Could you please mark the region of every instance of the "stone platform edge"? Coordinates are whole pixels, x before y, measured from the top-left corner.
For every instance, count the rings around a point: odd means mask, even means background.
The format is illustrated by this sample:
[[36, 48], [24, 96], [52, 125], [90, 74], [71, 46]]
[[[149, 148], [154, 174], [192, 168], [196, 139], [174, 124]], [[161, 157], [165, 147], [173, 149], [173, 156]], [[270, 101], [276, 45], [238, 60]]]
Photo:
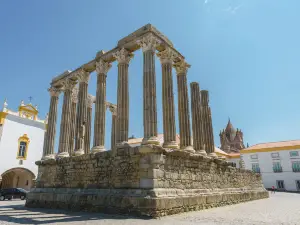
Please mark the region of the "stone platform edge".
[[99, 212], [103, 213], [122, 214], [127, 214], [139, 216], [158, 217], [190, 211], [195, 211], [215, 207], [234, 204], [254, 200], [261, 199], [270, 197], [268, 191], [263, 188], [251, 189], [239, 188], [217, 189], [213, 190], [205, 189], [167, 189], [161, 188], [144, 190], [146, 189], [87, 189], [65, 188], [34, 188], [28, 194], [25, 206], [33, 208], [46, 208], [63, 209], [77, 211]]

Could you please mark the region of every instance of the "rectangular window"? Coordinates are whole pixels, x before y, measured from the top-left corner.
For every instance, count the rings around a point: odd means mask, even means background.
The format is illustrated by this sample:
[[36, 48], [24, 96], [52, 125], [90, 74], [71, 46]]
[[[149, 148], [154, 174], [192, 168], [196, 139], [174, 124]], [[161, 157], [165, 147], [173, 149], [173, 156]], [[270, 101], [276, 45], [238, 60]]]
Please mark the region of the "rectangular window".
[[279, 153], [278, 152], [276, 153], [271, 153], [271, 157], [274, 158], [279, 158]]
[[259, 155], [255, 154], [250, 156], [252, 160], [253, 159], [258, 159], [258, 156]]
[[299, 152], [297, 151], [291, 151], [290, 153], [290, 157], [295, 157], [299, 156]]
[[300, 190], [300, 180], [296, 180], [296, 187], [299, 192]]
[[253, 163], [252, 166], [252, 171], [256, 173], [260, 173], [260, 168], [258, 163]]
[[282, 168], [280, 162], [273, 162], [273, 171], [276, 173], [282, 172]]
[[278, 180], [276, 181], [277, 185], [277, 188], [283, 190], [281, 189], [285, 189], [284, 185], [284, 181], [282, 180]]
[[25, 157], [26, 148], [27, 144], [26, 142], [20, 142], [20, 147], [18, 156], [21, 157]]
[[300, 172], [300, 161], [296, 161], [292, 162], [292, 168], [293, 172]]

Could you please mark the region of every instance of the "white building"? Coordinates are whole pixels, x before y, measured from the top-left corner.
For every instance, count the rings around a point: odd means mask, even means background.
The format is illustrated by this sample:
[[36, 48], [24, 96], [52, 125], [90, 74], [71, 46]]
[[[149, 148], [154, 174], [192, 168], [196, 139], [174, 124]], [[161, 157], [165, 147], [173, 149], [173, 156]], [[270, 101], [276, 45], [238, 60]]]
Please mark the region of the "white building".
[[34, 183], [35, 178], [36, 179], [38, 167], [35, 165], [35, 161], [39, 161], [42, 155], [44, 135], [46, 126], [46, 121], [38, 119], [38, 112], [37, 107], [35, 107], [30, 104], [25, 105], [23, 101], [16, 112], [12, 111], [7, 108], [7, 102], [5, 101], [2, 111], [0, 111], [0, 188], [6, 188], [17, 187], [26, 189], [30, 189]]
[[292, 141], [286, 141], [257, 144], [245, 149], [240, 151], [241, 155], [245, 165], [245, 168], [261, 174], [265, 188], [270, 189], [273, 185], [277, 190], [294, 191], [300, 191], [300, 140], [296, 140]]

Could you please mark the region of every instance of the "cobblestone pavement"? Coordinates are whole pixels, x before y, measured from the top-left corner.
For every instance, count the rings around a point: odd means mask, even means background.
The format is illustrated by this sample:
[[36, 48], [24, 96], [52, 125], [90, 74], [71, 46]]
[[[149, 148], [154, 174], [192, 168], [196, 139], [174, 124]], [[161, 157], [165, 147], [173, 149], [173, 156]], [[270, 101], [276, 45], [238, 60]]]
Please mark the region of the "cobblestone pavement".
[[62, 225], [75, 224], [73, 225], [82, 224], [121, 225], [181, 225], [193, 225], [197, 224], [214, 225], [251, 225], [259, 225], [270, 224], [275, 225], [279, 224], [290, 225], [300, 225], [300, 194], [284, 193], [277, 193], [275, 194], [270, 194], [270, 198], [235, 205], [216, 208], [170, 216], [159, 219], [141, 219], [115, 215], [107, 215], [96, 213], [69, 212], [60, 210], [38, 209], [29, 209], [24, 207], [24, 201], [4, 201], [0, 202], [0, 225], [13, 224], [57, 224]]

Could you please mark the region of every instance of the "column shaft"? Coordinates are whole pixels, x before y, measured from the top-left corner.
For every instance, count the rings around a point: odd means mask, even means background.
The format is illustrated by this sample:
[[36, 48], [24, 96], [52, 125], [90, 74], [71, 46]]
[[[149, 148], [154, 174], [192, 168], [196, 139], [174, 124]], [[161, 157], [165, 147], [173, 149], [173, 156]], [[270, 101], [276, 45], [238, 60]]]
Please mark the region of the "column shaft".
[[192, 120], [193, 140], [193, 146], [196, 152], [200, 154], [206, 155], [206, 153], [204, 149], [202, 136], [203, 132], [203, 128], [201, 118], [201, 106], [200, 91], [199, 84], [195, 82], [194, 82], [190, 84], [191, 88], [191, 100], [192, 116]]
[[156, 85], [155, 64], [154, 53], [153, 49], [148, 49], [143, 52], [144, 67], [143, 68], [144, 72], [143, 79], [143, 96], [144, 98], [143, 103], [144, 113], [143, 117], [144, 125], [144, 135], [143, 144], [159, 144], [157, 136], [157, 114], [156, 91]]
[[69, 141], [70, 141], [69, 145], [70, 145], [69, 151], [70, 149], [69, 154], [72, 155], [74, 151], [75, 132], [76, 126], [76, 116], [77, 102], [74, 102], [72, 98], [71, 114], [71, 127]]
[[87, 112], [87, 106], [88, 88], [88, 84], [90, 73], [83, 70], [80, 70], [77, 75], [79, 82], [78, 102], [76, 120], [75, 142], [75, 149], [74, 154], [76, 155], [80, 155], [84, 154], [84, 142], [84, 137], [86, 132]]
[[129, 129], [128, 125], [129, 121], [129, 101], [128, 80], [128, 64], [122, 63], [123, 64], [118, 64], [118, 94], [117, 105], [118, 109], [117, 120], [117, 143], [129, 142], [128, 141], [128, 133]]
[[116, 132], [117, 126], [116, 128], [117, 119], [117, 115], [113, 114], [112, 115], [112, 120], [111, 135], [111, 150], [115, 149], [116, 141]]
[[209, 156], [216, 157], [214, 146], [213, 128], [212, 125], [211, 111], [209, 105], [209, 100], [208, 91], [204, 90], [202, 90], [201, 93], [201, 100], [202, 120], [204, 137], [204, 141], [203, 141], [205, 148], [206, 152]]
[[87, 110], [87, 114], [86, 131], [84, 143], [85, 145], [85, 154], [89, 154], [90, 152], [90, 146], [91, 130], [92, 114], [92, 107], [88, 106]]
[[50, 105], [49, 110], [48, 118], [47, 131], [45, 135], [44, 144], [44, 159], [50, 158], [54, 158], [54, 146], [56, 131], [57, 114], [58, 96], [60, 92], [60, 91], [54, 88], [50, 88], [49, 91], [51, 95]]
[[173, 65], [177, 71], [178, 99], [179, 128], [180, 132], [180, 148], [184, 150], [194, 152], [194, 151], [191, 145], [191, 133], [190, 124], [189, 103], [188, 95], [187, 78], [187, 70], [190, 66], [183, 60]]
[[92, 152], [97, 152], [104, 151], [105, 149], [104, 145], [105, 135], [105, 129], [106, 107], [106, 79], [108, 70], [111, 68], [111, 64], [101, 59], [100, 60], [96, 62], [97, 80], [97, 84], [96, 99], [95, 108], [94, 129], [94, 135]]
[[129, 119], [129, 101], [128, 78], [128, 68], [130, 59], [133, 55], [123, 48], [122, 49], [115, 53], [114, 56], [118, 61], [118, 87], [117, 106], [118, 110], [117, 111], [117, 145], [121, 146], [128, 142], [128, 137], [129, 125], [128, 127]]
[[176, 133], [175, 116], [174, 103], [173, 86], [172, 65], [172, 61], [174, 57], [174, 54], [171, 49], [168, 48], [163, 51], [157, 54], [160, 58], [161, 63], [162, 67], [162, 98], [163, 118], [164, 142], [163, 146], [167, 148], [178, 148], [178, 144], [176, 142]]
[[64, 97], [63, 104], [61, 121], [60, 130], [59, 149], [58, 153], [59, 151], [58, 157], [68, 157], [69, 155], [70, 132], [71, 128], [71, 97], [72, 87], [73, 89], [74, 85], [71, 87], [71, 83], [70, 81], [66, 81], [64, 92]]

